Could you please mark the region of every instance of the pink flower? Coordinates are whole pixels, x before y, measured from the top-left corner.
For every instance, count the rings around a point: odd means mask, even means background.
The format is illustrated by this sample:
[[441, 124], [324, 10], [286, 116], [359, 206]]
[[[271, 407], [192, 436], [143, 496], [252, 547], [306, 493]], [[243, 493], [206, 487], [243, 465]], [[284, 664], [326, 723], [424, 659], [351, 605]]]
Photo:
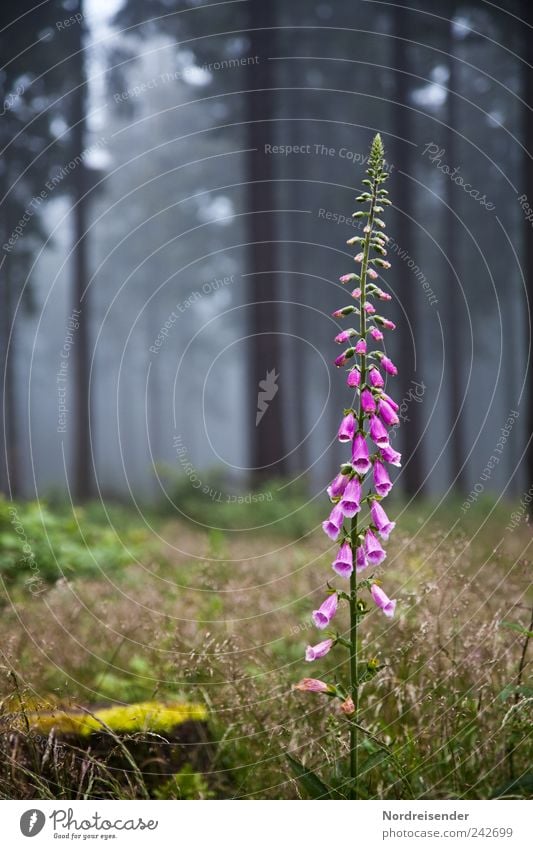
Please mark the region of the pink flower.
[[371, 391], [366, 387], [361, 393], [361, 404], [362, 408], [365, 413], [375, 412], [376, 406], [374, 398]]
[[358, 573], [365, 569], [368, 565], [365, 553], [364, 546], [359, 546], [356, 551], [356, 572]]
[[358, 473], [363, 475], [367, 473], [371, 466], [367, 444], [363, 435], [359, 433], [354, 438], [352, 450], [352, 462], [353, 466]]
[[327, 536], [334, 541], [337, 539], [344, 520], [344, 514], [340, 504], [336, 504], [333, 508], [328, 519], [322, 523], [322, 527]]
[[375, 367], [371, 367], [369, 373], [369, 380], [372, 385], [377, 388], [382, 388], [384, 385], [384, 380], [379, 370]]
[[340, 706], [341, 711], [347, 716], [352, 716], [355, 712], [355, 706], [352, 697], [348, 696], [342, 703]]
[[373, 327], [370, 329], [370, 333], [372, 337], [375, 341], [380, 341], [384, 339], [383, 334], [377, 327]]
[[340, 442], [350, 442], [353, 440], [355, 431], [355, 420], [353, 414], [349, 412], [342, 420], [339, 429], [338, 434], [338, 438]]
[[378, 273], [371, 267], [367, 269], [367, 271], [368, 277], [371, 279], [377, 279], [378, 277]]
[[307, 646], [305, 654], [305, 660], [310, 662], [323, 657], [329, 652], [333, 644], [333, 639], [328, 639], [321, 642], [314, 646]]
[[384, 400], [381, 397], [378, 401], [378, 412], [381, 418], [386, 425], [390, 427], [391, 426], [400, 423], [397, 415], [393, 408]]
[[393, 617], [396, 605], [396, 600], [391, 600], [379, 586], [375, 584], [373, 584], [370, 589], [371, 594], [375, 603], [383, 612], [387, 617]]
[[358, 299], [360, 298], [361, 294], [361, 289], [359, 288], [355, 288], [352, 292], [351, 294], [353, 298]]
[[374, 464], [373, 475], [376, 492], [383, 497], [387, 495], [393, 487], [385, 468], [380, 461], [376, 460]]
[[313, 611], [312, 616], [315, 626], [320, 629], [327, 627], [337, 611], [338, 602], [337, 593], [333, 593], [328, 596], [318, 610]]
[[346, 364], [347, 360], [353, 356], [354, 352], [354, 347], [347, 349], [340, 355], [336, 358], [334, 362], [337, 367], [341, 367]]
[[338, 318], [344, 317], [354, 312], [356, 308], [353, 306], [349, 306], [342, 308], [335, 311], [332, 314], [333, 317]]
[[325, 693], [332, 692], [332, 687], [321, 680], [310, 678], [304, 678], [294, 686], [294, 689], [304, 692], [308, 692]]
[[381, 359], [381, 364], [387, 373], [393, 376], [397, 375], [397, 368], [391, 360], [388, 357], [384, 356]]
[[388, 540], [390, 534], [395, 527], [395, 523], [389, 520], [385, 511], [378, 501], [372, 500], [371, 513], [372, 522], [376, 528], [381, 537], [386, 541]]
[[348, 329], [343, 331], [336, 335], [334, 341], [340, 344], [348, 342], [351, 336], [355, 335], [356, 331], [353, 329]]
[[392, 330], [396, 329], [396, 327], [395, 323], [387, 319], [382, 319], [382, 323], [385, 328]]
[[354, 258], [355, 262], [361, 263], [364, 255], [363, 252], [359, 252]]
[[354, 280], [357, 279], [357, 275], [353, 273], [349, 273], [351, 274], [346, 274], [342, 275], [339, 279], [342, 284], [345, 284]]
[[365, 302], [364, 306], [363, 304], [363, 308], [367, 314], [375, 314], [376, 310], [374, 306], [370, 303], [369, 302]]
[[367, 349], [366, 342], [364, 339], [360, 339], [357, 343], [355, 347], [355, 353], [358, 354], [365, 354]]
[[377, 538], [371, 530], [367, 530], [364, 543], [366, 558], [369, 564], [373, 566], [379, 565], [386, 557], [386, 553]]
[[370, 426], [369, 430], [371, 439], [380, 447], [388, 446], [389, 440], [388, 432], [385, 427], [377, 416], [373, 415], [370, 418]]
[[381, 396], [383, 399], [394, 411], [398, 412], [399, 410], [399, 406], [390, 396], [383, 392], [382, 391]]
[[384, 460], [389, 463], [398, 467], [402, 466], [401, 465], [401, 454], [394, 449], [390, 445], [386, 445], [381, 447], [381, 454]]
[[375, 294], [380, 300], [385, 301], [390, 301], [392, 300], [392, 296], [388, 293], [387, 293], [382, 290], [378, 290]]
[[360, 373], [358, 369], [354, 367], [348, 374], [347, 381], [347, 385], [352, 388], [359, 386], [360, 382]]
[[340, 503], [344, 514], [346, 517], [351, 518], [357, 514], [360, 510], [361, 486], [357, 477], [355, 477], [350, 480], [345, 489]]
[[349, 543], [345, 542], [340, 547], [336, 559], [333, 561], [332, 566], [333, 570], [341, 577], [349, 577], [353, 571], [353, 556], [351, 547]]
[[348, 482], [348, 476], [343, 474], [339, 473], [327, 488], [327, 493], [331, 499], [339, 498], [343, 493], [345, 488]]

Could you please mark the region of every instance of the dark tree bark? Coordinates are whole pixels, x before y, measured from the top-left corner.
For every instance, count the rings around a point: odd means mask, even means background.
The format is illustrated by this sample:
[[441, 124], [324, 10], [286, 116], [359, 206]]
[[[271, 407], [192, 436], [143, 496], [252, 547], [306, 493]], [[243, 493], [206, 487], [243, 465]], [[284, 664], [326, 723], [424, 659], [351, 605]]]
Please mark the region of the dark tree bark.
[[[533, 74], [531, 68], [533, 64], [533, 42], [531, 26], [533, 26], [533, 10], [528, 0], [521, 4], [520, 15], [529, 27], [523, 26], [523, 61], [522, 65], [523, 85], [523, 98], [526, 104], [523, 110], [523, 142], [525, 150], [523, 157], [523, 178], [524, 192], [527, 196], [529, 205], [533, 205]], [[524, 230], [523, 268], [527, 299], [525, 314], [526, 322], [526, 346], [531, 343], [533, 332], [533, 235], [530, 222], [524, 219], [523, 232]], [[530, 355], [528, 366], [528, 378], [527, 383], [529, 395], [527, 406], [526, 435], [528, 442], [526, 458], [527, 489], [533, 482], [533, 366]], [[533, 507], [530, 507], [531, 515], [533, 515]]]
[[[466, 469], [466, 460], [463, 422], [461, 418], [462, 390], [463, 316], [463, 309], [459, 293], [459, 283], [452, 270], [457, 266], [461, 236], [458, 222], [454, 214], [457, 203], [457, 195], [454, 184], [451, 179], [445, 177], [445, 216], [443, 245], [446, 259], [446, 289], [444, 301], [444, 311], [446, 338], [447, 379], [449, 392], [451, 470], [455, 488], [461, 494], [466, 494], [467, 489], [465, 477]], [[445, 146], [447, 163], [453, 168], [457, 162], [456, 143], [457, 117], [457, 100], [454, 93], [458, 89], [457, 66], [452, 20], [454, 12], [453, 3], [449, 12], [450, 21], [446, 29], [447, 36], [444, 49], [448, 55], [449, 76], [447, 101]]]
[[[413, 168], [411, 149], [407, 141], [412, 140], [411, 113], [408, 107], [409, 85], [410, 81], [409, 44], [408, 39], [412, 38], [411, 18], [401, 3], [394, 5], [394, 22], [393, 65], [395, 72], [395, 85], [394, 130], [397, 140], [392, 144], [390, 157], [386, 150], [386, 159], [394, 164], [391, 192], [391, 196], [398, 211], [395, 217], [395, 227], [394, 238], [401, 252], [406, 251], [414, 260], [416, 255], [414, 194], [411, 176]], [[421, 423], [421, 403], [411, 402], [408, 406], [408, 421], [401, 426], [402, 446], [404, 451], [402, 479], [405, 493], [409, 497], [422, 494], [424, 476], [422, 452], [419, 443], [422, 430]], [[407, 262], [398, 257], [393, 266], [394, 279], [397, 285], [398, 298], [412, 329], [418, 362], [420, 362], [421, 333], [416, 300], [417, 295], [416, 282]], [[415, 352], [409, 343], [400, 346], [398, 351], [399, 383], [398, 399], [409, 399], [413, 390], [412, 381], [416, 379], [415, 363]]]
[[[273, 180], [274, 157], [265, 153], [265, 143], [272, 143], [275, 132], [274, 115], [273, 64], [267, 57], [275, 55], [273, 26], [276, 22], [276, 3], [262, 0], [249, 0], [250, 54], [259, 56], [259, 63], [251, 64], [247, 86], [250, 90], [245, 98], [247, 129], [247, 147], [253, 149], [247, 157], [249, 265], [253, 275], [250, 279], [250, 302], [256, 302], [249, 309], [250, 356], [249, 373], [251, 448], [251, 462], [254, 478], [262, 478], [283, 475], [286, 469], [283, 429], [283, 403], [284, 397], [281, 341], [277, 275], [267, 273], [277, 269], [276, 231], [275, 186]], [[274, 378], [267, 380], [266, 402], [269, 406], [257, 426], [256, 411], [261, 383], [273, 369], [278, 376], [279, 392], [272, 398]]]
[[[74, 231], [72, 304], [74, 309], [80, 310], [79, 323], [73, 348], [74, 364], [73, 390], [75, 399], [74, 474], [74, 490], [77, 500], [85, 500], [90, 497], [92, 487], [90, 435], [89, 380], [90, 354], [89, 323], [90, 319], [90, 304], [87, 242], [88, 212], [88, 176], [83, 157], [73, 172]], [[84, 21], [74, 27], [73, 55], [71, 60], [72, 74], [72, 140], [74, 157], [82, 155], [86, 148], [86, 109], [87, 89], [84, 62]], [[74, 12], [83, 14], [83, 0], [77, 0]]]

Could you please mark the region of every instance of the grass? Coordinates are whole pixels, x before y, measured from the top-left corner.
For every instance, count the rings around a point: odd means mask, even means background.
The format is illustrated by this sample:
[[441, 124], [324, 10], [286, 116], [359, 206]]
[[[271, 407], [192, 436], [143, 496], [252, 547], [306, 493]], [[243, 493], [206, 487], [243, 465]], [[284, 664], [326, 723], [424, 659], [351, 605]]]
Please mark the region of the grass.
[[[298, 798], [306, 793], [288, 770], [288, 753], [343, 794], [347, 743], [346, 720], [330, 700], [291, 689], [306, 674], [343, 681], [346, 673], [342, 648], [312, 666], [302, 660], [305, 644], [317, 637], [308, 615], [322, 598], [331, 571], [329, 542], [316, 528], [323, 502], [306, 505], [298, 492], [264, 504], [218, 504], [190, 498], [187, 513], [194, 521], [157, 516], [151, 534], [138, 516], [118, 510], [114, 530], [96, 507], [85, 510], [96, 568], [72, 568], [68, 578], [48, 578], [43, 591], [34, 595], [16, 570], [4, 567], [3, 615], [0, 626], [4, 726], [21, 723], [21, 704], [28, 709], [41, 700], [63, 705], [164, 701], [202, 703], [208, 710], [211, 737], [217, 742], [199, 768], [188, 765], [155, 789], [130, 769], [126, 785], [104, 758], [80, 771], [88, 755], [54, 741], [55, 779], [43, 782], [41, 764], [48, 741], [26, 739], [35, 752], [18, 763], [4, 758], [0, 773], [0, 795], [7, 797], [144, 797], [147, 793], [157, 798]], [[361, 660], [378, 659], [384, 669], [362, 689], [358, 796], [370, 798], [490, 798], [495, 795], [532, 796], [531, 707], [533, 703], [527, 637], [531, 613], [530, 527], [524, 523], [511, 532], [505, 529], [514, 506], [483, 501], [463, 513], [458, 503], [391, 505], [390, 513], [400, 520], [388, 547], [387, 586], [398, 600], [397, 616], [391, 621], [373, 612], [364, 619]], [[106, 562], [112, 533], [122, 550]], [[65, 512], [47, 508], [52, 521], [60, 520], [63, 536]], [[211, 530], [202, 529], [200, 504], [208, 513]], [[27, 536], [38, 551], [42, 541], [34, 528]], [[348, 622], [344, 612], [338, 629], [346, 631]]]

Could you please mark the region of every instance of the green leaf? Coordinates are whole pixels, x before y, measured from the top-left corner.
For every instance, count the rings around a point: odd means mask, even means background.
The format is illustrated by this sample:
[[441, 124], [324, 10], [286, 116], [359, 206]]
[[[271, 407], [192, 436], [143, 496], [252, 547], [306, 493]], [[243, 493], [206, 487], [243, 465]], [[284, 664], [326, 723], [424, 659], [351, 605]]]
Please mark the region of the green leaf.
[[295, 777], [311, 799], [331, 799], [331, 794], [330, 790], [315, 773], [307, 769], [298, 761], [290, 755], [286, 755]]
[[533, 638], [533, 631], [530, 631], [518, 623], [516, 623], [505, 621], [501, 621], [500, 626], [514, 631], [519, 633], [529, 638]]

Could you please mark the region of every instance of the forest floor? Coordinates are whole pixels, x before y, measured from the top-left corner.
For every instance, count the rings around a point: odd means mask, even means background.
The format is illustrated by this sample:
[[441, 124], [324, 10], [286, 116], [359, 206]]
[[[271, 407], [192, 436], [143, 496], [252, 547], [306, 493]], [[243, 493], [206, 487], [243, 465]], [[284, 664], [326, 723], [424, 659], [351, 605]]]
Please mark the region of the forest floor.
[[[288, 753], [323, 777], [334, 776], [341, 787], [347, 748], [346, 720], [332, 702], [319, 695], [296, 692], [292, 687], [303, 675], [344, 681], [346, 650], [339, 646], [312, 666], [303, 660], [306, 643], [320, 640], [309, 614], [324, 598], [333, 550], [310, 514], [292, 536], [286, 530], [205, 530], [193, 523], [156, 517], [148, 530], [144, 520], [120, 510], [110, 518], [116, 540], [100, 540], [107, 518], [91, 508], [77, 513], [77, 520], [99, 556], [98, 562], [54, 579], [50, 564], [40, 592], [15, 576], [5, 555], [0, 640], [3, 674], [0, 684], [4, 720], [25, 733], [23, 712], [42, 704], [93, 705], [108, 702], [195, 702], [207, 706], [210, 750], [201, 768], [187, 767], [179, 779], [154, 792], [161, 797], [297, 798], [305, 795], [287, 769]], [[363, 735], [360, 756], [376, 764], [361, 777], [358, 795], [373, 798], [488, 798], [500, 794], [533, 796], [531, 645], [527, 645], [531, 616], [531, 527], [524, 522], [507, 531], [513, 506], [481, 504], [464, 516], [453, 504], [435, 510], [428, 504], [403, 509], [400, 504], [389, 512], [399, 520], [380, 573], [388, 593], [398, 599], [397, 614], [391, 621], [373, 610], [361, 626], [361, 659], [377, 658], [384, 669], [362, 689], [359, 723], [393, 749], [394, 758], [379, 758], [372, 739]], [[45, 791], [35, 775], [39, 767], [4, 765], [0, 770], [0, 796], [93, 796], [118, 794], [100, 778], [88, 785], [65, 757], [56, 767], [55, 782]], [[59, 564], [78, 563], [78, 554], [61, 538]], [[19, 518], [32, 548], [39, 548], [24, 507]], [[122, 793], [127, 797], [141, 795], [133, 777]], [[338, 631], [347, 630], [345, 610], [338, 614]], [[65, 522], [60, 513], [54, 532], [64, 535]], [[114, 543], [128, 555], [114, 556]]]

